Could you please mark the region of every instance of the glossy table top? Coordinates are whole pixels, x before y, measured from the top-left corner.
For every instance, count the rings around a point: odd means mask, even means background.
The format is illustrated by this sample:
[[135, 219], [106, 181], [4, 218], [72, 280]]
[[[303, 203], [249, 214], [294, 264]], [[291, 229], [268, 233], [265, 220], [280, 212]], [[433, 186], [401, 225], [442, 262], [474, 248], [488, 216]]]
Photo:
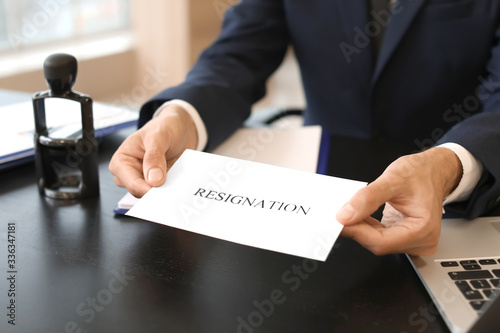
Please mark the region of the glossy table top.
[[[323, 263], [231, 243], [124, 216], [115, 216], [111, 210], [126, 191], [115, 186], [107, 167], [111, 155], [131, 130], [123, 130], [104, 139], [99, 148], [100, 197], [74, 201], [59, 201], [40, 196], [36, 186], [34, 164], [29, 164], [0, 173], [0, 309], [0, 332], [301, 332], [421, 332], [446, 332], [447, 328], [437, 313], [427, 293], [404, 255], [375, 256], [351, 240], [340, 238], [327, 261]], [[9, 290], [8, 243], [9, 226], [15, 226], [15, 326], [8, 323]]]

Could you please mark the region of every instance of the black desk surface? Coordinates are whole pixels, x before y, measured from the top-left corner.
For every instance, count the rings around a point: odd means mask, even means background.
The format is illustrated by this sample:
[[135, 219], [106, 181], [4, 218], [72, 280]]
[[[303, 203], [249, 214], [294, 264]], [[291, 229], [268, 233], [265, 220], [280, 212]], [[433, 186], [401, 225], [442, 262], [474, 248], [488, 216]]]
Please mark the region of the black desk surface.
[[[100, 146], [100, 197], [73, 202], [53, 200], [40, 196], [36, 186], [34, 165], [30, 164], [0, 173], [0, 264], [0, 332], [245, 332], [447, 332], [446, 327], [404, 255], [375, 256], [351, 240], [340, 238], [326, 263], [318, 262], [239, 245], [124, 216], [114, 216], [112, 209], [125, 191], [115, 186], [107, 165], [112, 153], [131, 130], [119, 132], [104, 139]], [[9, 225], [14, 225], [16, 241], [15, 284], [10, 286], [7, 262], [7, 234]], [[8, 323], [9, 290], [15, 288], [15, 327]]]

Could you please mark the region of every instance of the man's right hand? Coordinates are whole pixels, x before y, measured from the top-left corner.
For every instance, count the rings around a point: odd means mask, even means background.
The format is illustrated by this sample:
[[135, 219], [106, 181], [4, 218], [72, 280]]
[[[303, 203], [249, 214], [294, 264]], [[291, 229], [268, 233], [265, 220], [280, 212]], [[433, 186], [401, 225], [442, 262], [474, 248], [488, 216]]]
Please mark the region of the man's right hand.
[[162, 185], [166, 179], [166, 172], [180, 156], [185, 149], [195, 149], [198, 141], [196, 128], [190, 115], [181, 107], [177, 105], [170, 105], [161, 111], [159, 115], [151, 120], [141, 128], [125, 140], [117, 150], [110, 161], [109, 169], [114, 176], [115, 183], [119, 186], [124, 187], [135, 197], [141, 197], [153, 187]]

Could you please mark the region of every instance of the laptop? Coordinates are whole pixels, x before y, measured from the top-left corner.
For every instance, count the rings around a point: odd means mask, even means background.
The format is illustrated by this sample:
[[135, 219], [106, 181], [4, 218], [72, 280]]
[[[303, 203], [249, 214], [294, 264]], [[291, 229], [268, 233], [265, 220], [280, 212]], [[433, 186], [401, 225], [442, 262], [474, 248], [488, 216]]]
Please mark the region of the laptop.
[[443, 219], [438, 251], [433, 256], [408, 256], [412, 264], [433, 300], [444, 320], [452, 332], [488, 332], [487, 327], [495, 327], [496, 332], [500, 326], [500, 272], [500, 217], [482, 217], [471, 221], [462, 219]]

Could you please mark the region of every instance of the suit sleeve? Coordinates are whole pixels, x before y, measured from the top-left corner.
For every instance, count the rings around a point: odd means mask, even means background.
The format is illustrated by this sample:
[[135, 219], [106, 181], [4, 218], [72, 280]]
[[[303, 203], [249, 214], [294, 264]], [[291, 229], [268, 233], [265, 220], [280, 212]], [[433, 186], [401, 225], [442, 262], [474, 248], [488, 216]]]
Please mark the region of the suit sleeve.
[[203, 52], [199, 59], [182, 84], [163, 91], [146, 103], [141, 109], [139, 126], [144, 125], [152, 116], [157, 107], [166, 101], [174, 99], [185, 100], [195, 107], [206, 125], [209, 138], [208, 149], [215, 147], [237, 129], [249, 115], [252, 105], [265, 95], [265, 83], [268, 78], [281, 63], [289, 43], [289, 39], [281, 0], [242, 0], [239, 4], [229, 9], [226, 13], [221, 33], [213, 45]]
[[485, 166], [482, 176], [468, 201], [453, 203], [445, 207], [447, 211], [451, 211], [468, 218], [474, 218], [484, 214], [497, 206], [500, 202], [500, 76], [500, 23], [495, 34], [490, 58], [485, 76], [481, 78], [482, 83], [478, 89], [475, 97], [481, 101], [483, 110], [478, 114], [473, 115], [456, 125], [441, 138], [438, 143], [453, 142], [460, 144], [476, 157]]

